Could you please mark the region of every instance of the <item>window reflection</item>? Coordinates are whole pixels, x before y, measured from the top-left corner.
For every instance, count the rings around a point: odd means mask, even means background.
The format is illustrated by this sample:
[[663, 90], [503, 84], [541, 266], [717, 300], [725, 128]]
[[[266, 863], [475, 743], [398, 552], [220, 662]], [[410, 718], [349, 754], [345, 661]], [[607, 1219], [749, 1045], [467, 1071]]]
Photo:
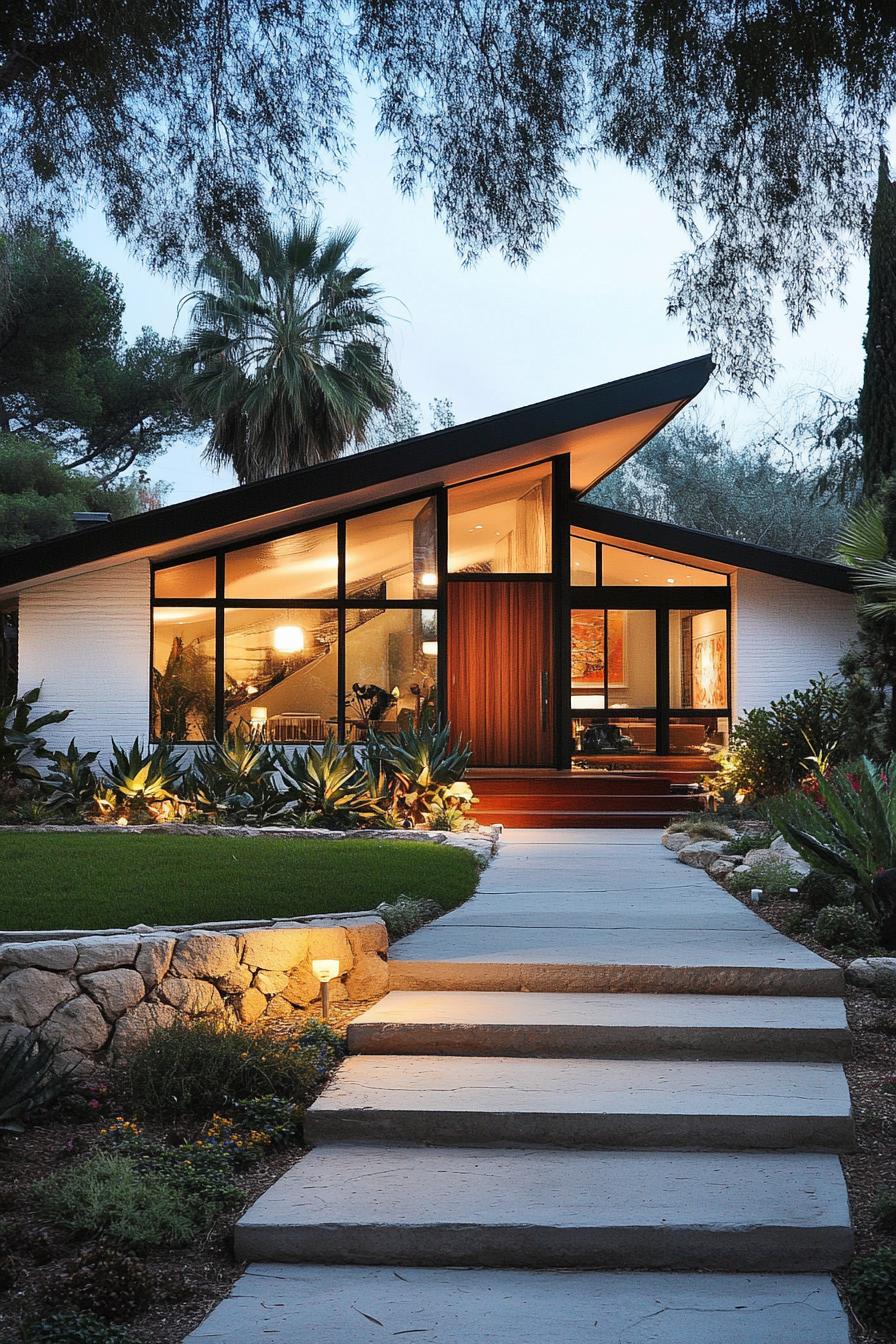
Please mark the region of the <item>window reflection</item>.
[[335, 731], [338, 706], [338, 614], [336, 609], [306, 608], [226, 609], [224, 619], [225, 718], [229, 727], [249, 728], [257, 736], [278, 742], [322, 741], [328, 731]]
[[347, 520], [346, 527], [346, 596], [353, 599], [394, 600], [434, 597], [438, 587], [436, 544], [436, 513], [434, 499], [414, 501]]
[[205, 741], [213, 736], [215, 713], [215, 612], [211, 608], [159, 607], [153, 612], [152, 736], [154, 740], [167, 739], [179, 742]]
[[337, 527], [332, 524], [228, 552], [225, 558], [225, 596], [230, 599], [266, 599], [289, 598], [336, 599], [338, 578]]
[[438, 649], [436, 610], [366, 608], [348, 610], [346, 615], [346, 738], [351, 741], [363, 741], [372, 726], [379, 732], [398, 732], [404, 727], [421, 725], [436, 716], [436, 676]]
[[452, 573], [549, 573], [551, 568], [551, 464], [543, 464], [475, 481], [450, 489], [448, 493], [448, 566]]

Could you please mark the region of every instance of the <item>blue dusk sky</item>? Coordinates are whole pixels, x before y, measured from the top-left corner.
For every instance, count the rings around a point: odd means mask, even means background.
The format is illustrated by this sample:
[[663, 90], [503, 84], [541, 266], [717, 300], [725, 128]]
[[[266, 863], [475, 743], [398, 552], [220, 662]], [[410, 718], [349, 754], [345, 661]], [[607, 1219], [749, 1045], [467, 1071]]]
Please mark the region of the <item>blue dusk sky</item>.
[[[399, 380], [423, 407], [435, 397], [449, 397], [460, 422], [627, 375], [702, 353], [689, 343], [683, 323], [666, 316], [670, 266], [687, 242], [672, 213], [647, 180], [610, 161], [575, 171], [578, 196], [568, 205], [562, 224], [526, 268], [511, 266], [494, 253], [465, 268], [424, 193], [413, 201], [400, 196], [392, 185], [390, 144], [373, 134], [369, 98], [360, 100], [354, 160], [340, 183], [322, 194], [322, 216], [328, 227], [350, 222], [361, 229], [354, 258], [371, 266], [392, 317], [391, 354]], [[737, 441], [762, 428], [802, 391], [822, 385], [851, 395], [861, 382], [867, 295], [867, 260], [857, 255], [849, 277], [846, 305], [832, 299], [797, 336], [791, 335], [779, 308], [776, 382], [751, 400], [715, 389], [706, 389], [696, 404], [708, 422], [725, 425]], [[147, 324], [163, 334], [186, 334], [187, 310], [178, 319], [177, 306], [184, 289], [145, 269], [109, 232], [99, 211], [89, 211], [71, 226], [70, 236], [77, 247], [121, 276], [129, 339]], [[175, 445], [152, 466], [152, 476], [170, 483], [169, 503], [228, 487], [235, 482], [227, 472], [216, 473], [201, 461], [201, 441]]]

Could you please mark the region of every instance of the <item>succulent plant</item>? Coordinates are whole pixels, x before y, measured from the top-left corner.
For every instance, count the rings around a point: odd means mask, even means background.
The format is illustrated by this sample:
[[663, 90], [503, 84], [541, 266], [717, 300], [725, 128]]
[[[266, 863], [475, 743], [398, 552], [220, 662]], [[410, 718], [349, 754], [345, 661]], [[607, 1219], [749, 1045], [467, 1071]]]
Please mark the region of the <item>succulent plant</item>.
[[31, 1036], [18, 1037], [9, 1032], [0, 1045], [0, 1130], [22, 1132], [26, 1120], [35, 1112], [48, 1105], [70, 1089], [72, 1081], [71, 1071], [59, 1067], [55, 1048]]

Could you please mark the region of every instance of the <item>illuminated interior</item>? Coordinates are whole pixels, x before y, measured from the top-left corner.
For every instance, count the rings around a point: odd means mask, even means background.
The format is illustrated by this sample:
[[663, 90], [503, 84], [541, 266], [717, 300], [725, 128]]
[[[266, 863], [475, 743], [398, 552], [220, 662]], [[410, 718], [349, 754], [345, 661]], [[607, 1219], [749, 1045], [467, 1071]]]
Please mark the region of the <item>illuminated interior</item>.
[[551, 463], [545, 463], [472, 482], [448, 490], [448, 568], [450, 573], [551, 573]]

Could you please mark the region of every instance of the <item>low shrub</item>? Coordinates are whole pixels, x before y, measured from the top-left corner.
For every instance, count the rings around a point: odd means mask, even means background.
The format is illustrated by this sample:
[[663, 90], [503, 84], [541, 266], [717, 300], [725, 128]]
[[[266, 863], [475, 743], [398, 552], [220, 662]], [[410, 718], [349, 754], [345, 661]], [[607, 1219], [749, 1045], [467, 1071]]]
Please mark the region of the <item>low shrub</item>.
[[442, 907], [432, 900], [403, 897], [392, 903], [385, 902], [377, 906], [376, 913], [380, 915], [386, 924], [390, 942], [394, 942], [444, 914]]
[[321, 1055], [318, 1034], [312, 1033], [308, 1039], [281, 1040], [206, 1023], [178, 1023], [156, 1030], [132, 1053], [123, 1083], [130, 1106], [142, 1117], [164, 1120], [190, 1115], [203, 1118], [234, 1103], [272, 1094], [305, 1105], [313, 1098], [333, 1063]]
[[180, 1162], [175, 1171], [143, 1170], [135, 1159], [115, 1153], [100, 1152], [34, 1185], [35, 1199], [42, 1212], [75, 1234], [106, 1237], [110, 1241], [134, 1250], [188, 1245], [209, 1228], [219, 1211], [242, 1203], [242, 1192], [229, 1180], [229, 1167], [212, 1177], [205, 1173], [196, 1176], [186, 1160]]
[[822, 908], [817, 915], [814, 928], [815, 937], [821, 945], [831, 950], [846, 952], [865, 952], [875, 947], [878, 941], [878, 934], [875, 926], [866, 914], [856, 906], [833, 905]]
[[725, 845], [723, 854], [743, 857], [753, 849], [760, 849], [769, 847], [774, 838], [774, 833], [769, 831], [756, 834], [747, 834], [739, 836]]
[[65, 1310], [55, 1313], [25, 1328], [23, 1337], [27, 1344], [133, 1344], [133, 1337], [126, 1331], [92, 1314]]
[[728, 748], [718, 756], [718, 773], [706, 777], [703, 783], [713, 798], [723, 802], [775, 796], [795, 786], [809, 771], [812, 757], [831, 760], [837, 750], [844, 699], [843, 687], [822, 676], [810, 682], [806, 690], [797, 690], [771, 703], [767, 708], [756, 708], [743, 715], [732, 730]]
[[103, 1242], [85, 1248], [57, 1277], [54, 1286], [55, 1294], [59, 1299], [112, 1321], [128, 1320], [149, 1301], [152, 1293], [152, 1280], [144, 1262], [135, 1256]]
[[718, 821], [708, 817], [682, 818], [672, 822], [666, 827], [666, 833], [686, 833], [697, 838], [714, 839], [727, 839], [730, 835], [730, 828]]
[[813, 870], [802, 878], [799, 884], [800, 899], [806, 902], [813, 911], [817, 912], [827, 906], [853, 904], [853, 886], [848, 882], [839, 880], [817, 870]]
[[896, 1247], [883, 1246], [865, 1256], [857, 1258], [853, 1263], [849, 1281], [849, 1296], [851, 1305], [862, 1322], [868, 1326], [889, 1330], [896, 1319]]
[[880, 1190], [872, 1210], [876, 1225], [880, 1230], [889, 1233], [896, 1233], [896, 1190], [888, 1187]]
[[787, 896], [792, 888], [798, 887], [801, 875], [786, 861], [773, 857], [759, 859], [749, 867], [741, 867], [732, 872], [727, 879], [728, 889], [737, 894], [744, 894], [753, 889], [760, 889], [765, 894], [772, 897]]

